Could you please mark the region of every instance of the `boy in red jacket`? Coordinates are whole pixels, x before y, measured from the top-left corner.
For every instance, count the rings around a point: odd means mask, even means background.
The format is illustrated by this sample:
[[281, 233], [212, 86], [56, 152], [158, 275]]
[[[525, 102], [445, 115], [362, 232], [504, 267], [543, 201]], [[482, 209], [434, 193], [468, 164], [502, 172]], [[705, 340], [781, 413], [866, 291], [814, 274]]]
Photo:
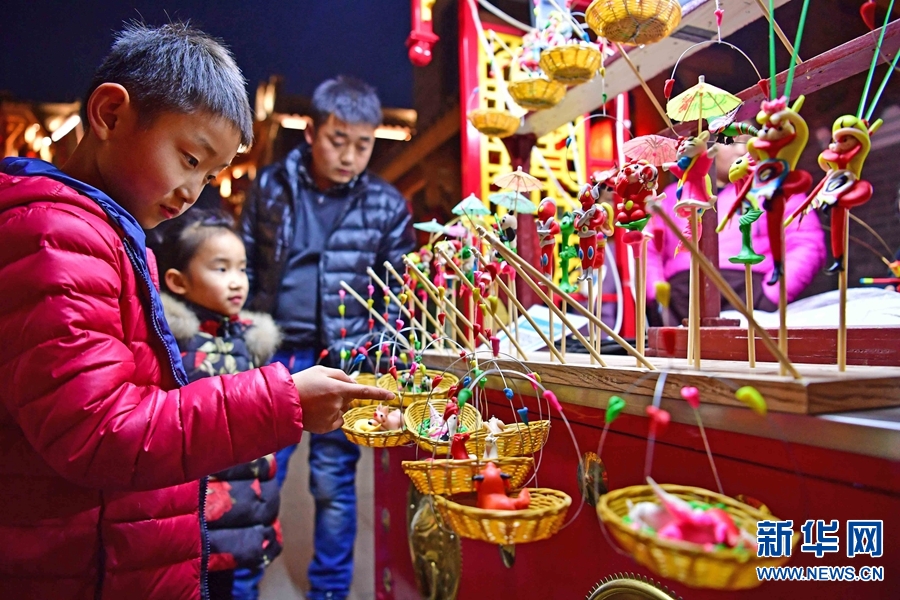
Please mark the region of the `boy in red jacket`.
[[234, 375], [207, 378], [188, 384], [174, 339], [165, 320], [143, 231], [183, 213], [252, 136], [252, 119], [242, 76], [229, 52], [213, 39], [180, 23], [154, 29], [135, 24], [122, 31], [91, 84], [84, 112], [89, 130], [62, 171], [43, 161], [14, 158], [0, 162], [0, 392], [0, 475], [6, 486], [0, 498], [0, 590], [9, 598], [97, 599], [138, 598], [168, 600], [206, 598], [207, 538], [203, 515], [207, 475], [298, 443], [303, 429], [324, 433], [340, 426], [343, 407], [352, 398], [390, 399], [388, 391], [356, 385], [341, 372], [317, 367], [292, 376], [280, 363]]

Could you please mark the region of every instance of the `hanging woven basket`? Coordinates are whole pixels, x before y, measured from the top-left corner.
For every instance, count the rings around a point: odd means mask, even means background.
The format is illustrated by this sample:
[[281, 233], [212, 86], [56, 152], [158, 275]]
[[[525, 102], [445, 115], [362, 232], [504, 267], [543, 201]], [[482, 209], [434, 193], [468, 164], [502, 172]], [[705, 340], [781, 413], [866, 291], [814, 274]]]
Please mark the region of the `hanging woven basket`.
[[549, 78], [567, 85], [576, 85], [587, 82], [593, 78], [601, 66], [601, 53], [596, 47], [578, 44], [571, 44], [546, 49], [541, 52], [540, 63], [541, 68]]
[[529, 78], [510, 83], [508, 87], [509, 93], [518, 104], [525, 109], [534, 111], [546, 109], [554, 106], [562, 100], [566, 92], [566, 86], [558, 81], [554, 81], [541, 77], [539, 78]]
[[531, 499], [529, 509], [510, 511], [480, 509], [474, 506], [475, 493], [451, 499], [440, 496], [434, 496], [434, 504], [445, 523], [459, 536], [500, 545], [522, 544], [547, 539], [556, 533], [564, 523], [567, 511], [571, 503], [571, 498], [566, 494], [557, 490], [542, 488], [529, 488]]
[[378, 406], [368, 405], [349, 409], [343, 416], [344, 422], [342, 429], [348, 440], [358, 445], [379, 448], [394, 447], [411, 443], [412, 439], [405, 427], [399, 430], [369, 432], [356, 428], [357, 422], [371, 420], [374, 416]]
[[677, 0], [594, 0], [585, 11], [585, 19], [590, 28], [598, 35], [610, 41], [633, 45], [649, 44], [657, 42], [670, 35], [681, 21], [681, 6]]
[[496, 435], [497, 454], [501, 457], [511, 457], [526, 456], [538, 452], [545, 444], [549, 436], [550, 420], [541, 420], [539, 421], [531, 421], [527, 426], [523, 423], [508, 424], [501, 433]]
[[[638, 562], [660, 576], [678, 581], [692, 587], [722, 590], [739, 590], [757, 587], [761, 583], [757, 577], [756, 568], [781, 566], [789, 560], [788, 556], [781, 558], [756, 557], [756, 552], [731, 548], [706, 551], [700, 545], [665, 539], [634, 529], [622, 520], [629, 512], [629, 503], [647, 502], [660, 503], [650, 486], [631, 486], [602, 495], [597, 505], [597, 512], [601, 521], [607, 525], [620, 546]], [[738, 527], [756, 536], [757, 520], [778, 520], [771, 515], [726, 496], [700, 488], [675, 485], [661, 485], [663, 489], [686, 501], [697, 501], [713, 505], [723, 505]], [[795, 532], [791, 543], [796, 546], [800, 534]]]
[[[402, 385], [389, 374], [382, 375], [377, 381], [376, 385], [380, 388], [389, 390], [396, 395], [394, 403], [399, 406], [406, 407], [415, 402], [428, 399], [439, 399], [446, 398], [450, 388], [458, 382], [458, 378], [454, 375], [450, 373], [439, 373], [443, 378], [436, 388], [430, 391], [416, 392], [408, 392], [403, 389]], [[413, 379], [416, 386], [421, 385], [423, 374], [422, 369], [417, 369]], [[398, 377], [409, 373], [406, 370], [398, 372]]]
[[[423, 423], [430, 418], [429, 402], [434, 408], [442, 416], [448, 400], [432, 400], [417, 400], [404, 410], [404, 423], [411, 436], [420, 448], [429, 453], [443, 456], [448, 454], [450, 450], [450, 441], [443, 441], [429, 437], [425, 431]], [[484, 452], [484, 442], [487, 432], [482, 426], [483, 422], [480, 413], [468, 402], [463, 406], [459, 420], [460, 426], [464, 426], [463, 433], [469, 433], [470, 437], [466, 444], [467, 453], [477, 456], [482, 456]]]
[[[420, 493], [432, 495], [450, 495], [467, 493], [475, 491], [473, 477], [482, 471], [487, 461], [476, 459], [462, 460], [438, 459], [429, 460], [403, 461], [402, 467]], [[510, 475], [509, 484], [511, 488], [519, 488], [525, 483], [534, 465], [534, 461], [531, 457], [496, 458], [491, 461], [502, 471]]]
[[474, 110], [468, 113], [468, 118], [472, 125], [481, 133], [490, 137], [505, 138], [514, 134], [518, 129], [520, 124], [520, 120], [507, 111], [498, 109], [487, 108]]

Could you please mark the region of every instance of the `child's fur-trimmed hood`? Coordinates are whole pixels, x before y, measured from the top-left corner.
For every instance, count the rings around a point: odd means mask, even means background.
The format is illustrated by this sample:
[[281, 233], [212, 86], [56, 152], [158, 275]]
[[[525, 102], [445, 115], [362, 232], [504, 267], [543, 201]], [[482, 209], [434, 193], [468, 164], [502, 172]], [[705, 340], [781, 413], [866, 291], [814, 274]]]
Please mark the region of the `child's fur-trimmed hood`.
[[[245, 343], [252, 356], [254, 363], [259, 366], [267, 364], [271, 360], [282, 341], [282, 333], [269, 314], [241, 311], [238, 316], [240, 320], [250, 322], [253, 326], [248, 328], [244, 336]], [[167, 320], [173, 334], [178, 341], [188, 341], [200, 332], [200, 320], [191, 308], [181, 300], [168, 293], [161, 293], [162, 302]]]

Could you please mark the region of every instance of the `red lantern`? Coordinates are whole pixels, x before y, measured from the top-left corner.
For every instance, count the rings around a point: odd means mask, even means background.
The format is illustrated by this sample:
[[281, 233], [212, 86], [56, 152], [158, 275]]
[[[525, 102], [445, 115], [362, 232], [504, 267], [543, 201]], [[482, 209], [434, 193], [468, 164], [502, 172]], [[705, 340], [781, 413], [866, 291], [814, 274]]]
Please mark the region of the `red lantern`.
[[412, 0], [412, 29], [406, 41], [406, 45], [409, 50], [408, 55], [413, 65], [419, 67], [424, 67], [431, 63], [432, 55], [432, 48], [439, 38], [432, 30], [432, 8], [436, 0]]

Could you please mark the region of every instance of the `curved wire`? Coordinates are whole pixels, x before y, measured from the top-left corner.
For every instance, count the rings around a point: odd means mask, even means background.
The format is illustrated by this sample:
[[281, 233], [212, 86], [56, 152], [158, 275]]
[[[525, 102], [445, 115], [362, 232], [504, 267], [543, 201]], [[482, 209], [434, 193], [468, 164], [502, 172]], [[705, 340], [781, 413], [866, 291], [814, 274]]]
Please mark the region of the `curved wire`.
[[755, 64], [744, 51], [737, 46], [729, 42], [721, 40], [708, 40], [696, 43], [684, 50], [677, 60], [673, 68], [670, 79], [674, 80], [676, 71], [679, 64], [688, 52], [700, 46], [704, 46], [712, 44], [722, 44], [728, 46], [737, 51], [748, 61], [756, 73], [758, 79], [762, 80], [763, 78]]

